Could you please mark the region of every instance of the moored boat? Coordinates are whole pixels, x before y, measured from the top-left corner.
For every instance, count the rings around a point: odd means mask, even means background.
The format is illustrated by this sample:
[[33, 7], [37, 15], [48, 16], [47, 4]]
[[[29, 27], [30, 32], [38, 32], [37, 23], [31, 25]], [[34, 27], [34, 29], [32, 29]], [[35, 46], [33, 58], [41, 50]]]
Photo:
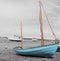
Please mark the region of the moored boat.
[[29, 56], [51, 56], [55, 54], [58, 47], [58, 44], [50, 44], [52, 45], [48, 45], [42, 46], [34, 47], [23, 49], [21, 49], [20, 47], [16, 47], [15, 46], [14, 51], [18, 54]]
[[[29, 56], [27, 55], [32, 56], [51, 56], [55, 54], [57, 50], [59, 43], [59, 42], [55, 34], [56, 33], [54, 33], [49, 21], [48, 22], [48, 18], [45, 11], [43, 6], [41, 2], [40, 0], [39, 3], [40, 8], [39, 19], [40, 26], [41, 38], [41, 46], [33, 47], [27, 48], [23, 48], [23, 44], [22, 31], [22, 21], [21, 24], [21, 46], [13, 48], [14, 51], [18, 54], [22, 55], [26, 55]], [[44, 39], [43, 30], [42, 26], [43, 28], [42, 23], [42, 6], [43, 8], [43, 10], [45, 15], [47, 19], [47, 21], [49, 25], [53, 35], [55, 38], [54, 42], [56, 43], [45, 45], [44, 43]]]

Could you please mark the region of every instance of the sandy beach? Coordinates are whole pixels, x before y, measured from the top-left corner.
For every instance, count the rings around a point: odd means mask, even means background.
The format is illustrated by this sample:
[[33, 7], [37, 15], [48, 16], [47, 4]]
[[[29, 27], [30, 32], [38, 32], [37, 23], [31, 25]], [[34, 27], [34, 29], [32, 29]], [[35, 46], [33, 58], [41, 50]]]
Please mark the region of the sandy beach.
[[[56, 54], [52, 57], [49, 58], [45, 57], [47, 58], [41, 57], [30, 57], [18, 55], [13, 51], [13, 48], [21, 44], [19, 43], [21, 42], [10, 41], [7, 39], [0, 39], [0, 61], [60, 61], [60, 52], [56, 52]], [[28, 47], [35, 46], [39, 46], [41, 44], [39, 42], [41, 41], [34, 41], [36, 42], [29, 41], [25, 40], [27, 41], [24, 41], [24, 49], [27, 45]], [[47, 45], [47, 40], [46, 43]]]

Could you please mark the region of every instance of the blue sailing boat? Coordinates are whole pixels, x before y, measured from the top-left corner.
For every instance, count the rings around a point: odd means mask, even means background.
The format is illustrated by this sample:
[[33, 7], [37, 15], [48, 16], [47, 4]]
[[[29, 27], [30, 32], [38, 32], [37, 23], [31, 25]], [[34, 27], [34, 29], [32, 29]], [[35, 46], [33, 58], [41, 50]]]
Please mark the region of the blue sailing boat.
[[[45, 11], [43, 5], [42, 5], [41, 1], [39, 1], [40, 11], [39, 16], [40, 26], [41, 38], [41, 46], [34, 47], [26, 48], [24, 50], [23, 46], [22, 35], [22, 21], [21, 24], [21, 47], [16, 47], [12, 49], [17, 53], [17, 54], [29, 56], [51, 56], [55, 54], [58, 47], [58, 45], [59, 43], [57, 38], [56, 37], [55, 33], [54, 33], [50, 24], [48, 20], [48, 18]], [[43, 9], [44, 12], [47, 19], [47, 21], [49, 25], [53, 35], [55, 38], [54, 43], [55, 41], [55, 43], [47, 45], [44, 45], [44, 39], [43, 34], [42, 21], [42, 10], [40, 9]], [[43, 8], [42, 8], [42, 7], [43, 7]]]

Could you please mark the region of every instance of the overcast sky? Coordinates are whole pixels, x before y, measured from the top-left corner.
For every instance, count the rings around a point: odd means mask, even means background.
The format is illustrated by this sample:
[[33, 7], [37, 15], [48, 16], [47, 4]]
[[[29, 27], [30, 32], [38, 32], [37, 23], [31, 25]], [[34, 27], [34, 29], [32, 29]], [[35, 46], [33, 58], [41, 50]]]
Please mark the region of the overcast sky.
[[[23, 29], [23, 36], [26, 37], [33, 37], [40, 38], [40, 34], [39, 23], [39, 0], [0, 0], [0, 36], [9, 36], [10, 37], [15, 34], [16, 35], [20, 35], [20, 22], [22, 19]], [[50, 22], [55, 33], [58, 39], [60, 36], [60, 0], [42, 0], [43, 5], [45, 9]], [[43, 13], [43, 29], [44, 27], [43, 31], [44, 29], [44, 34], [45, 38], [52, 38], [50, 37], [54, 38], [48, 25], [45, 17]]]

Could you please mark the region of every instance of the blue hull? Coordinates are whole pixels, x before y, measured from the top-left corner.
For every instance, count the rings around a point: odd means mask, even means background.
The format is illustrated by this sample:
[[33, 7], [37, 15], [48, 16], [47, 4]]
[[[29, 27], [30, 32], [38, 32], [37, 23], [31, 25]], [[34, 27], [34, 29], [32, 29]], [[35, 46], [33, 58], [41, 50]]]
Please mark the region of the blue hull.
[[14, 50], [17, 54], [26, 55], [37, 56], [50, 55], [50, 56], [55, 54], [58, 47], [58, 44], [52, 44], [50, 45], [40, 46], [31, 48], [23, 49], [16, 47], [15, 46]]

